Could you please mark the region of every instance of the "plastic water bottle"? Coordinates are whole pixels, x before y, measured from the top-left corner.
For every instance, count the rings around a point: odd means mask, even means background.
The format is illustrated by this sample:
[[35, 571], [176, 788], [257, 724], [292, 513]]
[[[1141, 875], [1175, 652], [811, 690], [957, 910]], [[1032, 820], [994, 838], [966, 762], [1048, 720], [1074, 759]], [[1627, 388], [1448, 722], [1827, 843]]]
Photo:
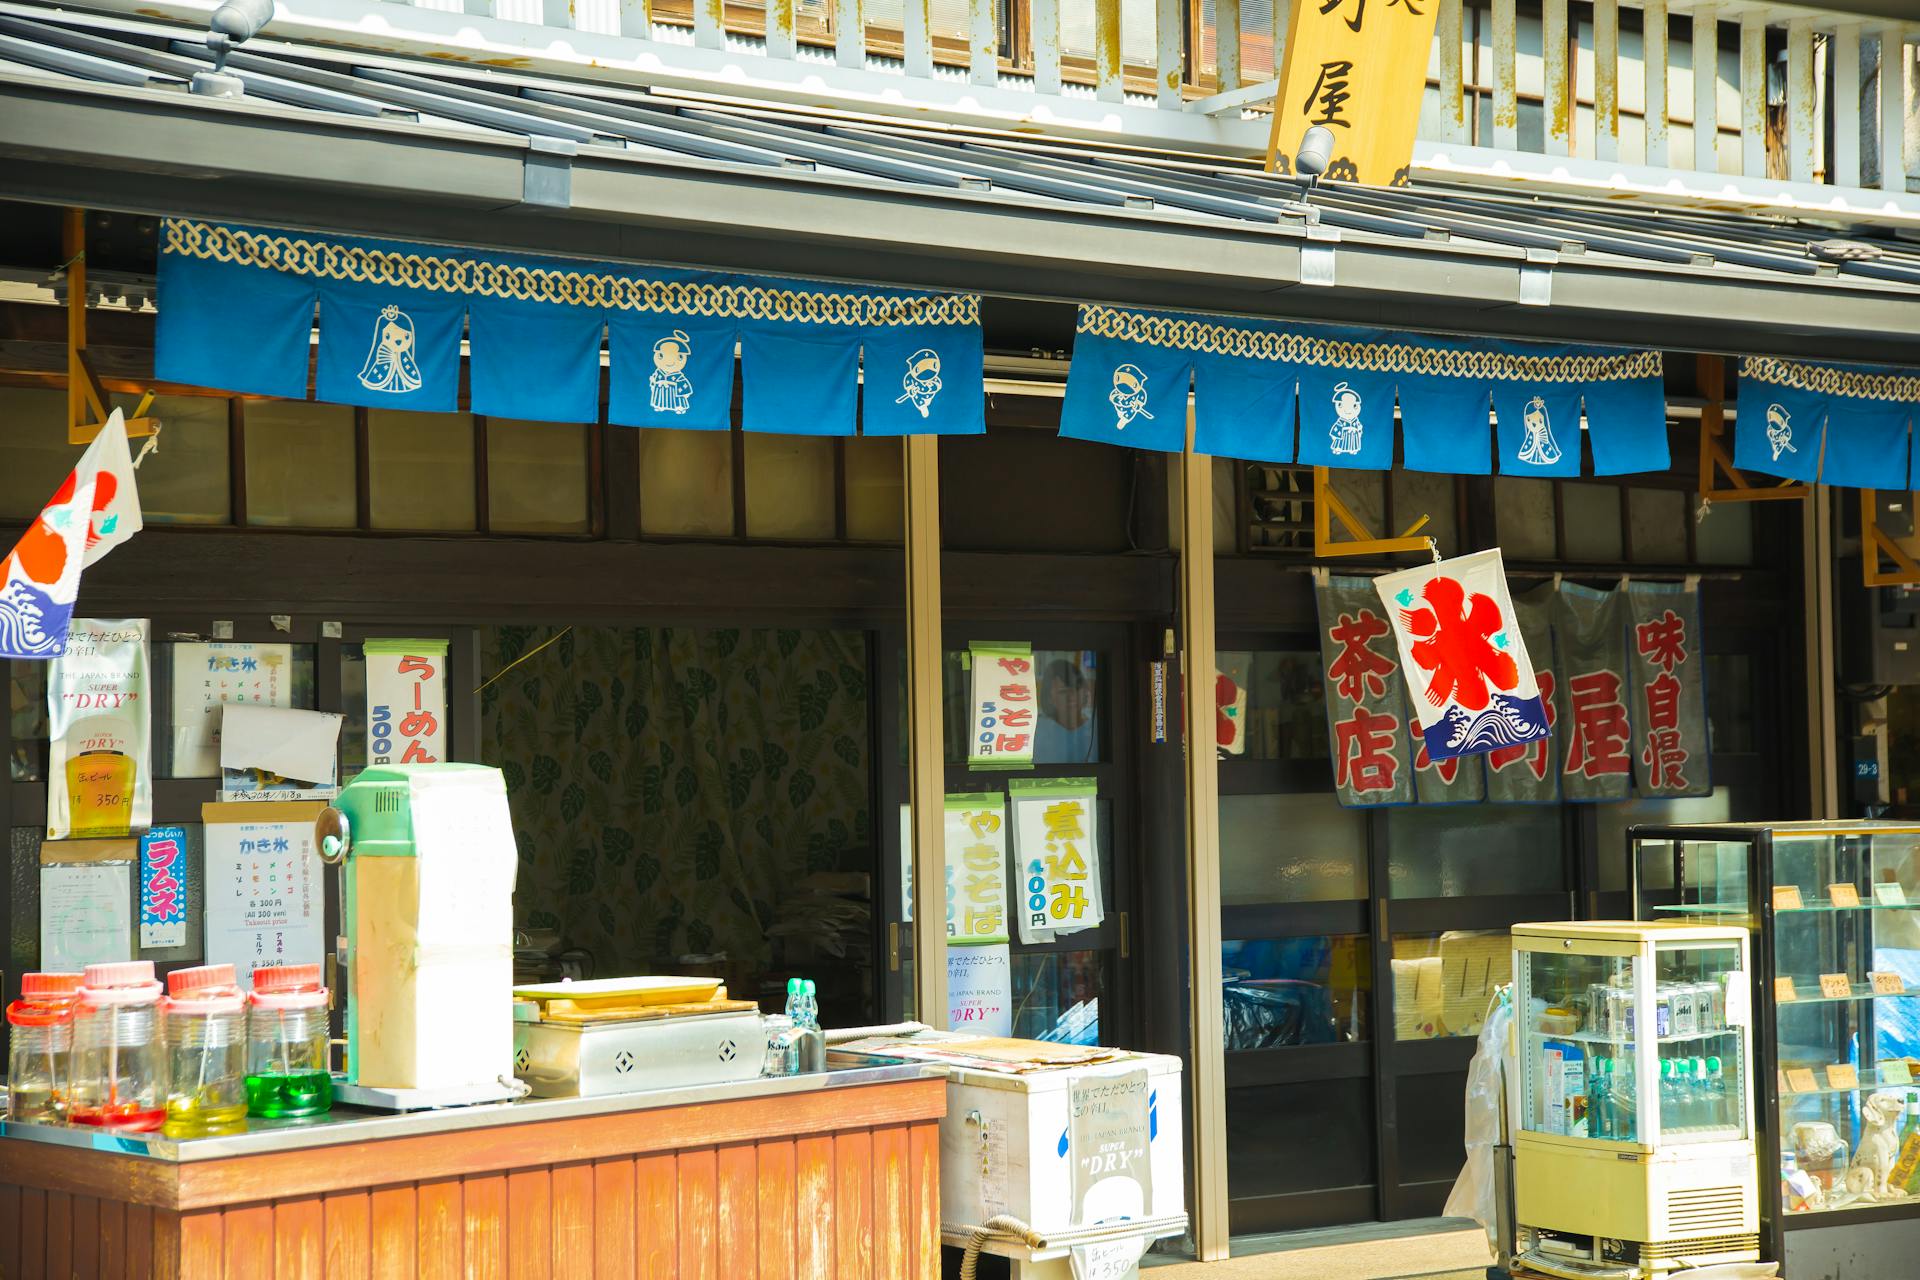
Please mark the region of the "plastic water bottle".
[[1608, 1076], [1610, 1097], [1610, 1121], [1611, 1137], [1616, 1140], [1632, 1142], [1637, 1139], [1636, 1082], [1633, 1060], [1627, 1060], [1625, 1071], [1620, 1070], [1621, 1061], [1615, 1060]]
[[1612, 1109], [1610, 1095], [1610, 1077], [1613, 1067], [1612, 1059], [1599, 1058], [1594, 1060], [1588, 1082], [1589, 1099], [1587, 1108], [1589, 1137], [1600, 1139], [1612, 1139]]
[[804, 1074], [826, 1070], [826, 1049], [824, 1036], [819, 1024], [815, 986], [811, 980], [805, 980], [800, 984], [797, 1025], [800, 1030], [798, 1057], [798, 1070]]
[[1705, 1122], [1717, 1128], [1730, 1127], [1733, 1122], [1728, 1112], [1728, 1100], [1724, 1089], [1723, 1066], [1721, 1059], [1716, 1056], [1706, 1059], [1708, 1104]]

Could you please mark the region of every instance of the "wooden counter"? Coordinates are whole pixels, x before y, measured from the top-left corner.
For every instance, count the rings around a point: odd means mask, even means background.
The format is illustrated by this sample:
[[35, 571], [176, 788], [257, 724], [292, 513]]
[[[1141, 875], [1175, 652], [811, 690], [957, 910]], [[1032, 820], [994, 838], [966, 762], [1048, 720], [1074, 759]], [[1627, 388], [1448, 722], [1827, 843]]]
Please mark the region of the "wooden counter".
[[337, 1118], [323, 1128], [270, 1128], [234, 1138], [151, 1144], [146, 1154], [101, 1149], [117, 1140], [76, 1131], [12, 1125], [0, 1140], [0, 1277], [158, 1277], [299, 1280], [309, 1277], [635, 1277], [712, 1280], [937, 1279], [939, 1274], [938, 1121], [945, 1111], [945, 1080], [918, 1067], [892, 1068], [615, 1098], [548, 1100], [400, 1117]]

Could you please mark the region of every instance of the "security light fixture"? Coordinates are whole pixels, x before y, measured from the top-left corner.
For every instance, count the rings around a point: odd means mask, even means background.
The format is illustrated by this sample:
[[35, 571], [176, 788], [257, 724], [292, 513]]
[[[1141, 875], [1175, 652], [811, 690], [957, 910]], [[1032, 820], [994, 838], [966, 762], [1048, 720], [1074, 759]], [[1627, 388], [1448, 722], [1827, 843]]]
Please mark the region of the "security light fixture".
[[1309, 190], [1315, 187], [1331, 162], [1334, 139], [1329, 129], [1319, 124], [1306, 129], [1294, 158], [1294, 168], [1297, 173], [1307, 178]]
[[274, 0], [225, 0], [210, 18], [207, 46], [214, 58], [213, 70], [196, 72], [191, 79], [190, 91], [198, 96], [239, 97], [244, 95], [244, 82], [237, 76], [224, 72], [225, 62], [233, 47], [243, 43], [264, 28], [274, 15]]

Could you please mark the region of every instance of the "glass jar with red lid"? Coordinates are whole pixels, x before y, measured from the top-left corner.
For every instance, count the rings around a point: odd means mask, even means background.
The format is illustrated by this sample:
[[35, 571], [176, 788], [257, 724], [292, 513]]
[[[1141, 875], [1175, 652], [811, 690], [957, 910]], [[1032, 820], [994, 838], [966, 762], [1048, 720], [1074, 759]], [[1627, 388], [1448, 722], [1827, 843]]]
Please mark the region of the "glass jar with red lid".
[[50, 1124], [66, 1122], [75, 1001], [83, 975], [76, 973], [29, 973], [22, 976], [20, 998], [7, 1006], [6, 1015], [10, 1026], [9, 1081], [7, 1116], [11, 1121]]
[[168, 994], [162, 1004], [168, 1065], [167, 1117], [163, 1132], [171, 1138], [191, 1138], [243, 1131], [247, 1106], [244, 1081], [247, 1019], [246, 998], [238, 986], [233, 964], [215, 964], [177, 970], [168, 975]]
[[328, 991], [322, 984], [318, 963], [255, 970], [250, 1012], [249, 1051], [246, 1085], [250, 1114], [270, 1118], [314, 1116], [329, 1111], [332, 1103], [328, 1032]]
[[67, 1117], [69, 1123], [144, 1132], [160, 1129], [166, 1118], [167, 1072], [159, 1006], [162, 990], [150, 961], [130, 961], [87, 966], [78, 991], [74, 1022], [72, 1066]]

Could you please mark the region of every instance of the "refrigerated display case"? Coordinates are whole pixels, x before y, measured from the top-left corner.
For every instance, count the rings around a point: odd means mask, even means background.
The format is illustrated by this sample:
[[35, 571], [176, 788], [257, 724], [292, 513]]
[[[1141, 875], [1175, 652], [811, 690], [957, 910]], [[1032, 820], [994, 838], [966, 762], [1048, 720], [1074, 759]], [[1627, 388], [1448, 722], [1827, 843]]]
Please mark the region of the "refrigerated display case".
[[1572, 922], [1513, 926], [1518, 1085], [1514, 1131], [1514, 1188], [1519, 1260], [1526, 1268], [1564, 1276], [1651, 1277], [1687, 1267], [1755, 1260], [1760, 1252], [1752, 1113], [1748, 933], [1737, 927], [1677, 923]]
[[1734, 923], [1752, 932], [1757, 1151], [1760, 1164], [1763, 1251], [1788, 1274], [1912, 1275], [1920, 1248], [1920, 1042], [1920, 826], [1905, 823], [1811, 822], [1632, 828], [1627, 840], [1636, 915], [1645, 920]]

